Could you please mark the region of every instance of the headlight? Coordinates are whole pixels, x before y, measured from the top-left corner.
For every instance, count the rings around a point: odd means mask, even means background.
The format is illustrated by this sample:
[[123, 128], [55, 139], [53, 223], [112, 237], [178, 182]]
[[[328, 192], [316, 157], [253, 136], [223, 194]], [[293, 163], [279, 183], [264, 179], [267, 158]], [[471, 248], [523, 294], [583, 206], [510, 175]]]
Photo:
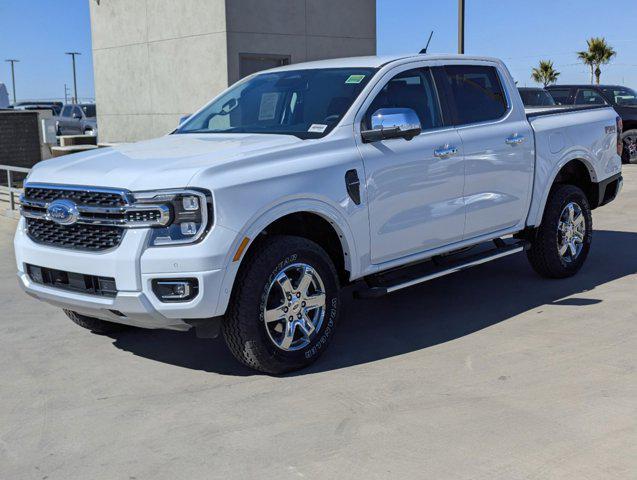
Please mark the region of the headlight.
[[141, 207], [145, 204], [164, 205], [170, 209], [170, 221], [165, 226], [151, 228], [150, 246], [156, 246], [194, 243], [202, 237], [212, 223], [212, 199], [210, 194], [197, 190], [185, 189], [187, 190], [173, 190], [142, 192], [133, 193], [135, 204]]

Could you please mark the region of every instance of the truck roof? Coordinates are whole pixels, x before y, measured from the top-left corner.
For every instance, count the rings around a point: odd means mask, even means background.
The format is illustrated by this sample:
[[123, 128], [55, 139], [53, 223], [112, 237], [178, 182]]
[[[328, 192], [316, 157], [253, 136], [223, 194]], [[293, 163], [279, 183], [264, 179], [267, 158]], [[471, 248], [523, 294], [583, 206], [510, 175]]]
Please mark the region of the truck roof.
[[271, 72], [325, 68], [379, 68], [385, 65], [403, 60], [414, 59], [437, 60], [462, 60], [489, 61], [501, 63], [499, 59], [488, 57], [473, 56], [453, 54], [404, 54], [402, 55], [372, 56], [349, 57], [290, 64], [285, 66], [273, 68], [267, 71]]

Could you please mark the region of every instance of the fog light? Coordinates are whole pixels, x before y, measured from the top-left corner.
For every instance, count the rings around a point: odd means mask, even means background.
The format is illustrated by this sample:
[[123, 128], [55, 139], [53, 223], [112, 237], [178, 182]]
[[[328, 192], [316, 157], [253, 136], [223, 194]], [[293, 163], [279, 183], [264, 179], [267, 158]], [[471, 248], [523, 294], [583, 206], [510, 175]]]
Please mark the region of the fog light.
[[180, 224], [181, 230], [182, 235], [187, 236], [192, 236], [196, 234], [198, 229], [197, 225], [193, 222], [185, 222]]
[[163, 302], [183, 302], [191, 300], [197, 296], [198, 290], [198, 283], [197, 279], [155, 279], [152, 283], [153, 291], [159, 300]]

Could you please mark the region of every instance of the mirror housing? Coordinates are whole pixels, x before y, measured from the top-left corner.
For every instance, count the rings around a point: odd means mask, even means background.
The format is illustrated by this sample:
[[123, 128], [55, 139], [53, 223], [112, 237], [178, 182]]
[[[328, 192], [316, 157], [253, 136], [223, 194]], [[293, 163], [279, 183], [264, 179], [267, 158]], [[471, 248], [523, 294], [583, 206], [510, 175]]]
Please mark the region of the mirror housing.
[[418, 116], [414, 110], [409, 108], [383, 108], [375, 111], [371, 118], [371, 129], [362, 131], [361, 134], [363, 142], [367, 143], [395, 138], [403, 138], [409, 141], [421, 133], [422, 127]]

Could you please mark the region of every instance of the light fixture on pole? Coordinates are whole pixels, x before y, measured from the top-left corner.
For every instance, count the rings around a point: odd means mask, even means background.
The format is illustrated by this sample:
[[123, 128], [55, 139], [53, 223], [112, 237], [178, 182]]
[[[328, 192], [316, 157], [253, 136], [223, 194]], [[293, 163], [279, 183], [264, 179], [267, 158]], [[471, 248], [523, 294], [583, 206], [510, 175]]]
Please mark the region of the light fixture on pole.
[[75, 56], [77, 55], [81, 55], [81, 53], [79, 52], [65, 52], [65, 54], [70, 55], [72, 58], [73, 73], [74, 91], [74, 102], [72, 103], [77, 103], [78, 101], [77, 90], [76, 71], [76, 67]]
[[13, 98], [13, 103], [15, 106], [16, 102], [16, 94], [15, 81], [14, 64], [20, 61], [17, 59], [7, 59], [4, 61], [11, 63], [12, 86]]

